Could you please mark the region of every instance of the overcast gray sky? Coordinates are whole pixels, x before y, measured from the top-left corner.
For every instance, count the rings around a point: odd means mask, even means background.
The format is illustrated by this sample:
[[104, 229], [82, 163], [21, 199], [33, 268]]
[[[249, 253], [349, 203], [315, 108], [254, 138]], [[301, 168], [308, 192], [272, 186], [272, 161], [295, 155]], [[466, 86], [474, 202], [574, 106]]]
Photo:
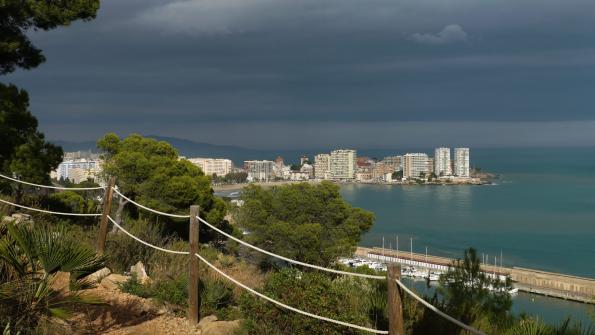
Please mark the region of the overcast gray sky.
[[212, 143], [271, 149], [297, 149], [344, 145], [367, 148], [425, 147], [437, 145], [502, 146], [557, 146], [594, 145], [595, 137], [595, 1], [589, 0], [365, 0], [104, 0], [96, 20], [49, 32], [31, 33], [36, 44], [43, 49], [48, 61], [33, 71], [20, 70], [6, 78], [30, 91], [32, 112], [40, 119], [40, 126], [50, 139], [76, 141], [93, 140], [110, 130], [123, 134], [133, 132], [171, 136]]

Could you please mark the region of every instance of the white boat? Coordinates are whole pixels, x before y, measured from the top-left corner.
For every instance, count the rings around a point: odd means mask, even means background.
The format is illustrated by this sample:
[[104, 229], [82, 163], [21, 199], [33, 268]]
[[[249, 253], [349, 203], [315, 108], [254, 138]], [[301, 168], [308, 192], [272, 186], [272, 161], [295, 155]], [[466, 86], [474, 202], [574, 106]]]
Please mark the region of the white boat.
[[401, 275], [404, 276], [413, 277], [415, 272], [415, 268], [414, 268], [410, 266], [406, 266], [401, 269]]
[[440, 277], [440, 274], [436, 272], [430, 272], [425, 278], [430, 280], [431, 281], [439, 281]]

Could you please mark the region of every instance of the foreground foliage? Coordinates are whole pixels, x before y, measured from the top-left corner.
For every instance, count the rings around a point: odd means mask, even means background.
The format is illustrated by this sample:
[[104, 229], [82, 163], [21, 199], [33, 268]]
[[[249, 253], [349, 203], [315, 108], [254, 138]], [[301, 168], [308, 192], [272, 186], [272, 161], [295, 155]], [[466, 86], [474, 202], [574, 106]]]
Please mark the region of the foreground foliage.
[[[29, 69], [36, 67], [46, 60], [39, 49], [35, 47], [27, 34], [31, 30], [49, 30], [62, 26], [68, 25], [77, 20], [89, 20], [94, 18], [99, 7], [99, 0], [77, 0], [59, 1], [37, 0], [0, 0], [0, 75], [5, 75], [14, 71], [18, 68]], [[38, 122], [29, 110], [29, 98], [27, 92], [14, 86], [0, 83], [0, 172], [36, 183], [45, 184], [49, 183], [49, 172], [57, 166], [62, 159], [62, 149], [45, 141], [44, 135], [37, 130]], [[0, 182], [0, 192], [13, 192], [18, 203], [23, 195], [23, 190], [18, 186], [10, 187], [8, 183]]]
[[[463, 259], [455, 261], [447, 273], [441, 276], [439, 292], [444, 296], [445, 303], [444, 307], [446, 313], [466, 324], [476, 324], [479, 320], [492, 325], [505, 323], [510, 316], [509, 312], [512, 306], [512, 300], [508, 291], [512, 289], [512, 281], [508, 276], [504, 282], [494, 277], [481, 270], [481, 263], [475, 249], [471, 248], [464, 251]], [[445, 323], [444, 327], [456, 330], [456, 325]]]
[[42, 322], [54, 322], [58, 319], [67, 319], [75, 306], [101, 303], [97, 299], [80, 293], [91, 286], [86, 277], [105, 266], [105, 259], [99, 256], [91, 249], [70, 238], [63, 229], [52, 230], [18, 226], [8, 223], [3, 231], [0, 240], [0, 294], [0, 323], [12, 321], [13, 328], [27, 332], [37, 327]]
[[[0, 173], [39, 184], [50, 184], [49, 172], [56, 168], [61, 161], [63, 153], [61, 148], [45, 141], [44, 135], [37, 130], [38, 122], [29, 110], [29, 98], [27, 93], [13, 85], [5, 85], [0, 82]], [[24, 193], [23, 186], [2, 180], [0, 184], [0, 189], [2, 193], [15, 195], [15, 199], [19, 204]]]
[[526, 319], [522, 319], [516, 324], [505, 331], [504, 335], [595, 335], [595, 329], [589, 327], [584, 329], [579, 322], [572, 323], [570, 319], [566, 320], [559, 325], [548, 325], [534, 318], [528, 318]]
[[[370, 327], [374, 326], [368, 315], [368, 304], [362, 293], [369, 291], [366, 285], [356, 280], [335, 280], [325, 274], [310, 272], [303, 273], [296, 270], [286, 268], [272, 275], [262, 291], [268, 296], [297, 308], [334, 319]], [[246, 293], [242, 300], [241, 308], [247, 320], [245, 327], [247, 332], [251, 334], [269, 334], [273, 335], [290, 334], [360, 334], [361, 332], [353, 329], [318, 320], [279, 308], [270, 303]]]
[[0, 20], [0, 75], [9, 73], [20, 67], [26, 69], [34, 68], [46, 60], [41, 51], [32, 44], [26, 33], [30, 30], [49, 30], [61, 26], [68, 25], [77, 20], [89, 20], [94, 18], [99, 7], [99, 0], [74, 0], [62, 1], [30, 0], [26, 1], [16, 0], [1, 0], [0, 5], [0, 10], [2, 14], [2, 20]]

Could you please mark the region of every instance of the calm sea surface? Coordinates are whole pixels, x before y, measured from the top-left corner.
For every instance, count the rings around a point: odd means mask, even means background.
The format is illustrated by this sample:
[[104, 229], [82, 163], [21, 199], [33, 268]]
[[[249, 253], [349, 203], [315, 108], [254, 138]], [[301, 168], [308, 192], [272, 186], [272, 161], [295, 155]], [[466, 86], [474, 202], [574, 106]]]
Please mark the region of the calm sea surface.
[[[427, 245], [429, 254], [460, 258], [464, 248], [473, 247], [480, 253], [488, 254], [491, 260], [502, 252], [504, 265], [525, 267], [595, 278], [595, 149], [471, 149], [471, 164], [501, 176], [493, 186], [398, 186], [343, 184], [341, 191], [346, 200], [355, 206], [370, 210], [376, 214], [376, 223], [360, 243], [365, 246], [380, 246], [384, 237], [386, 247], [396, 247], [396, 237], [399, 236], [399, 250], [409, 250], [409, 241], [412, 236], [414, 251], [424, 253]], [[588, 321], [586, 305], [521, 293], [515, 301], [515, 310], [528, 310], [555, 321], [569, 314]]]

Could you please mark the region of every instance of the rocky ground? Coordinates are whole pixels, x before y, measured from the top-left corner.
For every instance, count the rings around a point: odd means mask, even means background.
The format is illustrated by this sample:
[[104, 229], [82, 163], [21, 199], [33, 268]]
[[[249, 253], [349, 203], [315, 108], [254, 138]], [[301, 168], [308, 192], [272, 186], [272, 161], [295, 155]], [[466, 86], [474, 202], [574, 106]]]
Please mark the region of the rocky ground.
[[176, 334], [219, 335], [230, 335], [239, 328], [241, 321], [218, 321], [215, 316], [208, 316], [202, 319], [198, 326], [190, 325], [186, 318], [178, 317], [164, 307], [158, 307], [150, 300], [131, 295], [120, 291], [118, 284], [126, 281], [128, 277], [116, 274], [111, 274], [103, 278], [98, 278], [98, 284], [96, 288], [89, 290], [84, 293], [102, 299], [107, 304], [96, 306], [91, 306], [77, 312], [72, 323], [72, 334], [98, 334], [121, 335], [143, 335]]

